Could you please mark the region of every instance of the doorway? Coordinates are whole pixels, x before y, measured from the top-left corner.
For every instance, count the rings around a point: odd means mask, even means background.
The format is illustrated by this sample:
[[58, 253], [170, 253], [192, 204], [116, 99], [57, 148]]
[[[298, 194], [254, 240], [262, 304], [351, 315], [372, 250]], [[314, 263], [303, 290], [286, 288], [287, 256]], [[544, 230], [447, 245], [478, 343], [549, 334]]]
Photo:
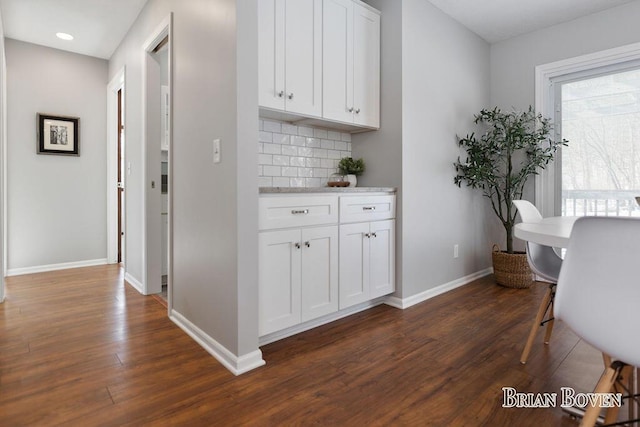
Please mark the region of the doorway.
[[123, 68], [116, 74], [107, 87], [107, 197], [107, 257], [110, 264], [119, 263], [126, 264], [126, 209], [125, 205], [126, 201], [124, 190], [126, 181], [125, 154], [125, 110], [126, 100], [125, 77], [125, 69]]
[[117, 155], [117, 227], [117, 263], [122, 263], [123, 259], [123, 241], [124, 237], [123, 216], [124, 181], [123, 171], [124, 169], [123, 165], [124, 159], [123, 151], [124, 147], [124, 128], [123, 105], [123, 90], [121, 87], [117, 92]]

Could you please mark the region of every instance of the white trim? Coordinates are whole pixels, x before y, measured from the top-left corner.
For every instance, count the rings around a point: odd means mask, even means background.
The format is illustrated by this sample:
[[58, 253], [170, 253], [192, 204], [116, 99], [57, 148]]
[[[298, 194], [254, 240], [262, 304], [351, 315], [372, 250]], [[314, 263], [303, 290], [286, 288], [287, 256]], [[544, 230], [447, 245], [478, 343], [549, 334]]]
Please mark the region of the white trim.
[[[113, 78], [107, 86], [107, 187], [107, 257], [108, 263], [112, 264], [117, 263], [117, 243], [118, 239], [117, 232], [117, 200], [118, 196], [117, 183], [117, 172], [118, 168], [117, 161], [117, 148], [118, 132], [114, 132], [118, 122], [117, 111], [118, 113], [117, 96], [118, 90], [123, 89], [123, 110], [124, 106], [125, 68], [124, 66]], [[123, 226], [125, 222], [125, 216], [123, 213]]]
[[[553, 105], [548, 105], [548, 92], [553, 78], [563, 75], [640, 59], [640, 42], [627, 45], [541, 65], [535, 66], [535, 111], [546, 117], [554, 117]], [[535, 179], [535, 204], [543, 216], [554, 216], [554, 197], [553, 190], [555, 175], [553, 166], [549, 164]]]
[[128, 272], [126, 272], [124, 278], [125, 282], [126, 282], [135, 289], [141, 294], [144, 295], [144, 287], [142, 283]]
[[491, 267], [477, 272], [435, 287], [427, 290], [415, 295], [405, 298], [400, 298], [391, 296], [386, 298], [385, 304], [401, 309], [405, 309], [412, 306], [437, 296], [468, 284], [480, 278], [489, 275], [494, 271]]
[[1, 95], [0, 99], [1, 109], [0, 122], [1, 120], [0, 151], [1, 164], [0, 189], [0, 212], [2, 216], [1, 226], [1, 240], [0, 275], [0, 303], [4, 301], [5, 297], [5, 282], [4, 278], [8, 267], [8, 211], [7, 207], [8, 187], [8, 173], [7, 144], [8, 139], [7, 100], [7, 79], [6, 54], [4, 46], [4, 35], [0, 33], [0, 43], [2, 43], [2, 54], [0, 66], [1, 70], [0, 82], [1, 88]]
[[378, 305], [385, 303], [385, 297], [381, 297], [376, 299], [352, 306], [347, 308], [297, 325], [259, 337], [259, 344], [260, 346], [268, 344], [294, 335], [335, 321], [354, 314], [371, 308]]
[[103, 265], [107, 264], [107, 258], [103, 258], [99, 259], [63, 263], [28, 267], [11, 269], [7, 270], [7, 276], [15, 276], [19, 275], [37, 273], [84, 267]]
[[239, 375], [264, 365], [266, 363], [262, 358], [262, 352], [258, 349], [246, 355], [241, 356], [237, 356], [230, 351], [191, 322], [185, 317], [175, 310], [171, 310], [169, 317], [172, 321], [215, 358], [225, 367], [235, 375]]

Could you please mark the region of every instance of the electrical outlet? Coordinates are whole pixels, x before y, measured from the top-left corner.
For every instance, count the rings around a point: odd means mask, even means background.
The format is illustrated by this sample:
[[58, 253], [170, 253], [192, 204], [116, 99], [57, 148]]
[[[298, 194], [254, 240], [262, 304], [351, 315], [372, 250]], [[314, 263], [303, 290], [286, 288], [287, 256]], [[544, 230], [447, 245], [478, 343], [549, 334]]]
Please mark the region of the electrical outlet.
[[453, 248], [453, 258], [458, 258], [459, 256], [459, 245], [457, 244], [455, 244]]
[[220, 139], [214, 139], [213, 142], [213, 162], [216, 163], [220, 163], [221, 161], [221, 143]]

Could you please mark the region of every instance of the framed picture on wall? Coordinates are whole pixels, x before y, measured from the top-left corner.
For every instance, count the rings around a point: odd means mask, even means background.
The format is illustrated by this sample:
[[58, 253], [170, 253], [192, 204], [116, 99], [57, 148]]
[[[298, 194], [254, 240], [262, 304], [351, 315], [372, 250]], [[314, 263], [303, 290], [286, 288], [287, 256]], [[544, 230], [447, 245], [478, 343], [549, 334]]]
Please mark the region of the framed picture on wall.
[[50, 154], [79, 156], [79, 117], [56, 116], [42, 113], [37, 113], [37, 154]]

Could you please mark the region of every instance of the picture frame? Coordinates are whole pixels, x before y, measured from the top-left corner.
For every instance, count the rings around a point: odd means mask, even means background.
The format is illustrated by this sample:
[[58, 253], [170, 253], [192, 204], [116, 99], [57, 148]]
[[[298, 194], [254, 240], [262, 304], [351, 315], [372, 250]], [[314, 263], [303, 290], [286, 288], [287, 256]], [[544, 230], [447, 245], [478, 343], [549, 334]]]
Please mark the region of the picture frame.
[[37, 113], [37, 154], [47, 154], [76, 156], [80, 156], [80, 134], [79, 130], [80, 120], [78, 117], [61, 116], [41, 113]]

